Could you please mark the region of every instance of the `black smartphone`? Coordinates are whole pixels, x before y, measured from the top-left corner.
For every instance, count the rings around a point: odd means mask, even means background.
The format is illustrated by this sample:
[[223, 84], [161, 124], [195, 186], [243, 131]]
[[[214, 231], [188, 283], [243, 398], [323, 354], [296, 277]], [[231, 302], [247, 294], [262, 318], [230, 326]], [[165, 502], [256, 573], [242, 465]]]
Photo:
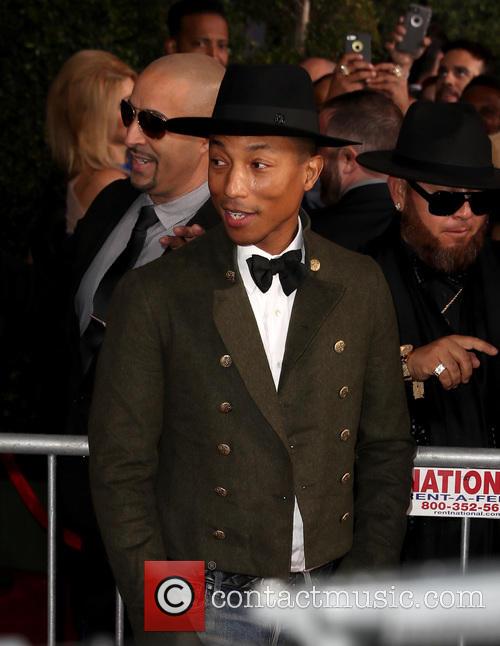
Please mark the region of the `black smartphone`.
[[361, 54], [364, 60], [371, 63], [371, 38], [370, 34], [363, 32], [358, 32], [356, 33], [350, 33], [345, 36], [345, 53], [352, 53]]
[[402, 41], [395, 46], [398, 51], [415, 54], [422, 45], [423, 40], [427, 32], [430, 22], [432, 14], [432, 8], [414, 4], [410, 4], [404, 20], [404, 25], [406, 29], [406, 33]]

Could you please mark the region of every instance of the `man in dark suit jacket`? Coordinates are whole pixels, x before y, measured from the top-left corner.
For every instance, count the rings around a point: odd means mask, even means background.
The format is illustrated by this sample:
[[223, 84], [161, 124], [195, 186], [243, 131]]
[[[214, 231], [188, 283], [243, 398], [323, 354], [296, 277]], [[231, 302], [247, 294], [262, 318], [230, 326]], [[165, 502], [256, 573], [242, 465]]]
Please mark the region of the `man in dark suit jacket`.
[[[104, 336], [107, 307], [115, 284], [128, 268], [145, 264], [163, 255], [165, 247], [176, 241], [174, 233], [184, 236], [195, 233], [219, 223], [219, 219], [211, 203], [207, 184], [208, 140], [167, 133], [165, 126], [168, 117], [211, 114], [224, 69], [216, 60], [200, 54], [177, 54], [156, 60], [139, 75], [131, 97], [121, 104], [122, 119], [128, 128], [126, 141], [131, 161], [131, 179], [115, 181], [99, 194], [78, 226], [71, 242], [72, 250], [70, 337], [69, 404], [67, 431], [74, 434], [86, 434], [96, 359]], [[106, 587], [106, 564], [91, 503], [86, 459], [69, 458], [60, 460], [60, 491], [65, 523], [79, 532], [83, 540], [83, 552], [69, 569], [75, 572], [82, 567], [74, 586], [80, 596], [75, 604], [82, 636], [106, 630], [113, 627], [114, 588], [110, 573]], [[133, 238], [144, 212], [152, 215], [139, 238]]]
[[[78, 318], [72, 324], [74, 356], [71, 389], [77, 408], [77, 415], [70, 415], [70, 432], [86, 433], [86, 420], [93, 380], [93, 367], [100, 345], [91, 337], [90, 348], [85, 347], [90, 325], [98, 325], [97, 318], [105, 319], [105, 310], [114, 286], [126, 269], [144, 264], [159, 257], [173, 239], [174, 231], [184, 233], [186, 226], [198, 225], [205, 229], [219, 222], [209, 198], [207, 183], [208, 145], [206, 140], [167, 133], [165, 126], [168, 118], [173, 117], [211, 114], [224, 69], [216, 61], [199, 54], [179, 54], [159, 59], [148, 66], [138, 77], [132, 96], [121, 104], [122, 121], [128, 127], [126, 141], [131, 163], [131, 179], [116, 181], [100, 193], [79, 225], [72, 241], [73, 253], [72, 286], [71, 292], [72, 308]], [[106, 286], [105, 303], [96, 303], [102, 286], [113, 272], [113, 266], [131, 239], [142, 207], [153, 206], [155, 212], [139, 252], [133, 260], [119, 269], [116, 275], [111, 277], [111, 286]]]
[[321, 176], [321, 197], [325, 207], [311, 212], [312, 229], [321, 235], [349, 249], [364, 252], [368, 243], [382, 234], [392, 222], [396, 213], [388, 189], [385, 175], [369, 171], [358, 164], [356, 158], [359, 153], [376, 149], [388, 149], [395, 145], [403, 117], [400, 110], [389, 98], [378, 92], [370, 90], [362, 90], [338, 96], [328, 101], [323, 108], [320, 121], [325, 123], [324, 131], [331, 136], [351, 139], [363, 143], [324, 151], [325, 164]]
[[[405, 529], [413, 451], [404, 396], [395, 319], [388, 288], [374, 262], [330, 243], [309, 231], [309, 219], [299, 209], [303, 193], [315, 183], [323, 163], [314, 145], [333, 146], [348, 142], [319, 135], [310, 78], [300, 67], [278, 66], [230, 66], [222, 83], [212, 119], [173, 119], [168, 127], [176, 132], [210, 137], [210, 193], [224, 224], [180, 251], [127, 275], [115, 294], [108, 334], [100, 358], [89, 433], [93, 496], [105, 544], [139, 642], [154, 643], [154, 634], [144, 632], [144, 561], [198, 560], [207, 562], [207, 632], [199, 635], [203, 643], [218, 643], [223, 633], [227, 643], [261, 643], [257, 626], [244, 633], [238, 620], [217, 612], [210, 602], [215, 591], [247, 588], [264, 576], [306, 581], [335, 570], [368, 569], [396, 564]], [[156, 638], [165, 644], [165, 632]]]

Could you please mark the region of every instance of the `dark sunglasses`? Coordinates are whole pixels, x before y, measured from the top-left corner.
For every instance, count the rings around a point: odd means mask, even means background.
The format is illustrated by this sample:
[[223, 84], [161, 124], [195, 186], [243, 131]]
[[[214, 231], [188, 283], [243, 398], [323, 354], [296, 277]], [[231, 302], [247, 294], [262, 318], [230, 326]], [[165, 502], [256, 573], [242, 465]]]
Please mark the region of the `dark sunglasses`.
[[490, 213], [493, 209], [498, 196], [496, 191], [463, 192], [449, 191], [438, 191], [433, 193], [429, 193], [415, 181], [408, 181], [409, 186], [414, 190], [428, 202], [428, 209], [431, 214], [438, 216], [448, 216], [452, 215], [458, 211], [467, 200], [469, 204], [472, 212], [476, 215], [484, 215]]
[[163, 114], [150, 110], [138, 110], [131, 104], [129, 100], [123, 99], [120, 104], [121, 116], [124, 126], [127, 128], [132, 124], [136, 116], [141, 129], [146, 136], [153, 139], [162, 139], [168, 130], [166, 124], [168, 120]]

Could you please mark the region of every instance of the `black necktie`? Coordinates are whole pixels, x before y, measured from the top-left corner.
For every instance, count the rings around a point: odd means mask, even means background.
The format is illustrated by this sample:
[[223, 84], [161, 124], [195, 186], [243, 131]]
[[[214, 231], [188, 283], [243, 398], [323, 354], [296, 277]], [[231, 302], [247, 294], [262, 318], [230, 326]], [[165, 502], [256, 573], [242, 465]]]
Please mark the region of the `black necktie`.
[[80, 345], [83, 371], [84, 375], [90, 366], [94, 357], [101, 346], [104, 336], [106, 318], [113, 291], [117, 283], [126, 272], [134, 267], [143, 248], [148, 229], [159, 220], [152, 205], [146, 205], [141, 208], [137, 219], [126, 247], [109, 268], [101, 280], [95, 293], [93, 301], [93, 309], [91, 321], [83, 333]]
[[305, 265], [301, 262], [302, 254], [301, 249], [287, 252], [281, 256], [270, 260], [259, 255], [252, 255], [247, 261], [251, 275], [255, 283], [263, 293], [267, 292], [271, 286], [274, 274], [278, 274], [283, 291], [287, 296], [297, 289], [300, 283], [306, 275], [306, 270]]

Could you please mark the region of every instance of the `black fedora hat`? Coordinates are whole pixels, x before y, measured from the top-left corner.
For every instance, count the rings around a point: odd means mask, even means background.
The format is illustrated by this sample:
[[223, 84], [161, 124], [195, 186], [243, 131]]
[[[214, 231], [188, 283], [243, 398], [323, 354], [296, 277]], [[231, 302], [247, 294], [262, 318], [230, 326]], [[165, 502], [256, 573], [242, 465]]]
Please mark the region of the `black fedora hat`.
[[445, 186], [485, 190], [500, 188], [500, 170], [493, 167], [492, 160], [491, 143], [480, 117], [471, 105], [462, 104], [418, 102], [411, 105], [404, 119], [395, 149], [387, 151], [370, 151], [358, 155], [357, 160], [360, 164], [370, 169], [396, 177]]
[[337, 147], [358, 143], [352, 141], [320, 135], [311, 79], [306, 71], [299, 66], [283, 64], [267, 65], [251, 65], [233, 64], [228, 67], [221, 84], [212, 117], [184, 117], [169, 119], [166, 125], [168, 130], [175, 133], [204, 137], [219, 134], [243, 136], [263, 136], [274, 135], [290, 137], [303, 137], [313, 139], [318, 146]]

